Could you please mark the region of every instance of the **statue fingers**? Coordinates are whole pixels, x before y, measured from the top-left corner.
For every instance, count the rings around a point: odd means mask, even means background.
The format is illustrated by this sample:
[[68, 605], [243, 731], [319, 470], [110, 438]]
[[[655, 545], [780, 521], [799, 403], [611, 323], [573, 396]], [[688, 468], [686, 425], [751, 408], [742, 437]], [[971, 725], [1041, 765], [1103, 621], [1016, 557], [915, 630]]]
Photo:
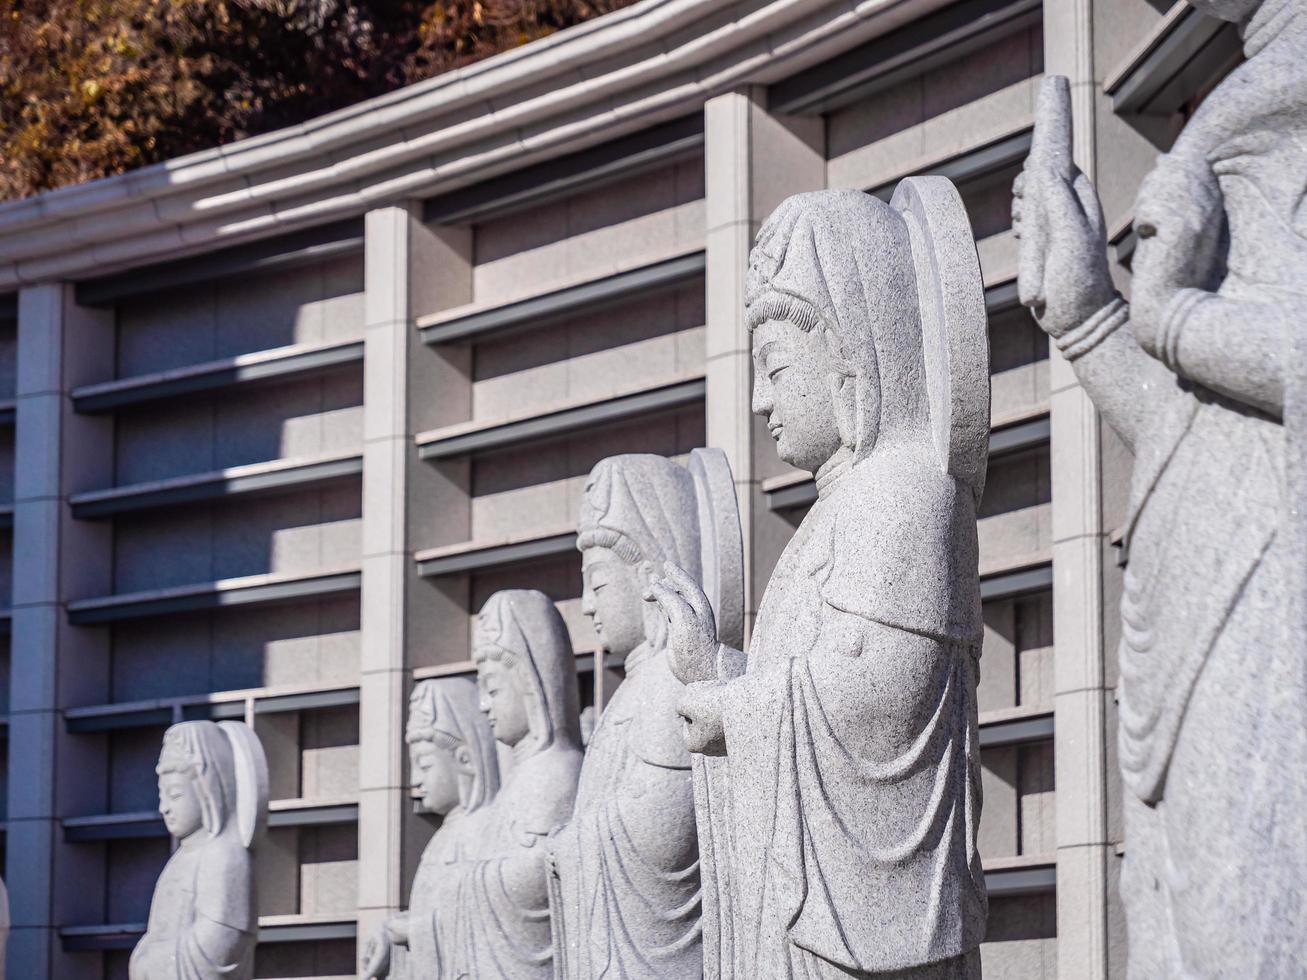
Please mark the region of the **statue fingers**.
[[1084, 173], [1077, 170], [1073, 185], [1073, 189], [1085, 219], [1096, 239], [1105, 240], [1106, 236], [1106, 228], [1100, 200], [1092, 183]]
[[710, 622], [713, 616], [711, 606], [699, 583], [683, 569], [674, 563], [669, 561], [665, 562], [666, 580], [689, 605], [700, 620]]
[[644, 600], [653, 602], [658, 605], [671, 626], [675, 629], [680, 629], [684, 627], [691, 608], [682, 596], [663, 580], [655, 580], [649, 586], [645, 593]]

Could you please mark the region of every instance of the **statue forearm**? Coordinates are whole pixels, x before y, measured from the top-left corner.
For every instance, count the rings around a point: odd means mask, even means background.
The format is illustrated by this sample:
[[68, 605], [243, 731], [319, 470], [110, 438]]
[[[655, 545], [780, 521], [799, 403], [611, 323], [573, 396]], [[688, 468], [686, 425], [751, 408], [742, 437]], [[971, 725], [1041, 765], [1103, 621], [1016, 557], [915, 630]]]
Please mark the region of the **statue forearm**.
[[1284, 401], [1284, 371], [1292, 326], [1285, 305], [1242, 301], [1195, 289], [1185, 289], [1176, 294], [1163, 312], [1158, 357], [1179, 375], [1278, 418], [1282, 416]]
[[1054, 341], [1071, 365], [1080, 383], [1109, 424], [1133, 451], [1137, 435], [1155, 413], [1159, 398], [1168, 397], [1173, 388], [1169, 371], [1141, 348], [1129, 328], [1129, 306], [1118, 296], [1076, 328]]

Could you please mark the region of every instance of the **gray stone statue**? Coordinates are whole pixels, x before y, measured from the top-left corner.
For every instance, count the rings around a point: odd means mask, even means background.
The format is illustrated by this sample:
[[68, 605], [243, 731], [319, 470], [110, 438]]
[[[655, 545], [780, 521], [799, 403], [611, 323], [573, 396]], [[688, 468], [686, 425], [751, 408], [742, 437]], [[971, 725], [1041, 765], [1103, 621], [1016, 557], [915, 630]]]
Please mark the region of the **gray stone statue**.
[[1134, 218], [1137, 239], [1129, 306], [1115, 291], [1108, 270], [1103, 218], [1094, 187], [1072, 164], [1067, 80], [1045, 80], [1031, 155], [1016, 186], [1012, 217], [1022, 240], [1020, 291], [1104, 417], [1136, 455], [1124, 541], [1127, 553], [1119, 653], [1119, 761], [1125, 789], [1125, 862], [1120, 883], [1128, 921], [1130, 977], [1300, 977], [1307, 966], [1307, 514], [1307, 209], [1307, 5], [1300, 0], [1194, 0], [1193, 7], [1241, 25], [1247, 60], [1209, 95], [1139, 189]]
[[406, 739], [410, 749], [411, 780], [421, 792], [424, 808], [443, 817], [441, 825], [424, 849], [411, 891], [408, 911], [389, 918], [365, 946], [361, 959], [361, 975], [366, 978], [391, 978], [395, 980], [444, 980], [458, 975], [453, 966], [459, 935], [448, 920], [439, 923], [435, 914], [448, 878], [456, 864], [477, 857], [486, 842], [489, 807], [499, 789], [499, 770], [495, 740], [480, 706], [476, 682], [466, 676], [420, 681], [411, 694]]
[[147, 930], [131, 954], [129, 969], [130, 980], [249, 980], [253, 974], [258, 927], [252, 852], [266, 825], [268, 778], [266, 761], [258, 737], [242, 722], [189, 721], [172, 726], [166, 731], [157, 768], [161, 813], [168, 831], [179, 843], [158, 879], [150, 908]]
[[718, 758], [707, 796], [717, 800], [700, 847], [717, 868], [717, 899], [705, 909], [705, 933], [716, 944], [703, 969], [709, 978], [977, 978], [988, 903], [975, 840], [981, 805], [976, 690], [981, 637], [976, 512], [985, 474], [989, 409], [987, 332], [981, 279], [968, 219], [954, 187], [944, 178], [913, 178], [901, 182], [890, 205], [857, 191], [829, 191], [792, 196], [764, 223], [750, 258], [746, 300], [755, 360], [753, 409], [765, 419], [783, 461], [815, 474], [819, 497], [778, 562], [759, 609], [747, 657], [723, 643], [707, 601], [690, 576], [672, 566], [652, 590], [667, 619], [673, 672], [687, 684], [681, 707], [690, 749]]
[[513, 590], [494, 593], [479, 614], [474, 649], [482, 704], [496, 739], [509, 749], [513, 763], [485, 819], [478, 859], [448, 867], [435, 912], [439, 935], [456, 937], [456, 943], [442, 949], [442, 960], [454, 967], [440, 977], [500, 978], [551, 980], [554, 972], [550, 929], [547, 848], [546, 837], [571, 817], [582, 760], [576, 663], [568, 631], [553, 602], [540, 591]]
[[[605, 458], [592, 470], [581, 504], [578, 545], [582, 553], [584, 610], [592, 619], [606, 651], [625, 656], [626, 677], [603, 712], [589, 742], [580, 778], [573, 818], [552, 840], [551, 906], [556, 976], [570, 980], [658, 980], [701, 976], [700, 885], [691, 758], [682, 739], [676, 709], [682, 688], [670, 669], [664, 618], [643, 597], [666, 561], [676, 562], [698, 581], [707, 573], [727, 596], [734, 582], [733, 605], [720, 611], [726, 622], [741, 620], [739, 521], [735, 519], [733, 564], [718, 553], [714, 509], [733, 493], [724, 455], [714, 450], [695, 450], [687, 467], [651, 454]], [[729, 522], [724, 521], [721, 534], [729, 540]]]

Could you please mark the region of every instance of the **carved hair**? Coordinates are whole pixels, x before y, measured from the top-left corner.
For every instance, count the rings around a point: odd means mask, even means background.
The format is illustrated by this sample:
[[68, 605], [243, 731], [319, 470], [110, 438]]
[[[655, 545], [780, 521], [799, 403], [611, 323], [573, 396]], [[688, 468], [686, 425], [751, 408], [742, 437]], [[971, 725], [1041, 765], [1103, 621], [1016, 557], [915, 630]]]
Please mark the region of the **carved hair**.
[[465, 812], [471, 812], [491, 801], [499, 789], [499, 772], [494, 738], [479, 708], [475, 682], [464, 676], [421, 681], [412, 691], [405, 737], [406, 744], [430, 742], [450, 755], [465, 747], [473, 773], [472, 788], [462, 805]]

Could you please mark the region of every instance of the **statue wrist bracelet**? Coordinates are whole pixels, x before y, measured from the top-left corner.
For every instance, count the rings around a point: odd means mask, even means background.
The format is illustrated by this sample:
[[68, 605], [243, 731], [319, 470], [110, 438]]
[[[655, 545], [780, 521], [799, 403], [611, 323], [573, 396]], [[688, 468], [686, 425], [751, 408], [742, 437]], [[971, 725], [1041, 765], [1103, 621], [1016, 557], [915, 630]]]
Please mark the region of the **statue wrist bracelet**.
[[1129, 317], [1129, 305], [1117, 294], [1113, 299], [1077, 327], [1056, 339], [1056, 344], [1068, 361], [1073, 361], [1096, 348], [1099, 344], [1127, 322]]
[[1179, 290], [1168, 302], [1162, 313], [1157, 348], [1157, 357], [1169, 368], [1177, 373], [1181, 373], [1179, 366], [1179, 340], [1183, 326], [1195, 307], [1211, 295], [1204, 290], [1193, 288], [1185, 288]]

